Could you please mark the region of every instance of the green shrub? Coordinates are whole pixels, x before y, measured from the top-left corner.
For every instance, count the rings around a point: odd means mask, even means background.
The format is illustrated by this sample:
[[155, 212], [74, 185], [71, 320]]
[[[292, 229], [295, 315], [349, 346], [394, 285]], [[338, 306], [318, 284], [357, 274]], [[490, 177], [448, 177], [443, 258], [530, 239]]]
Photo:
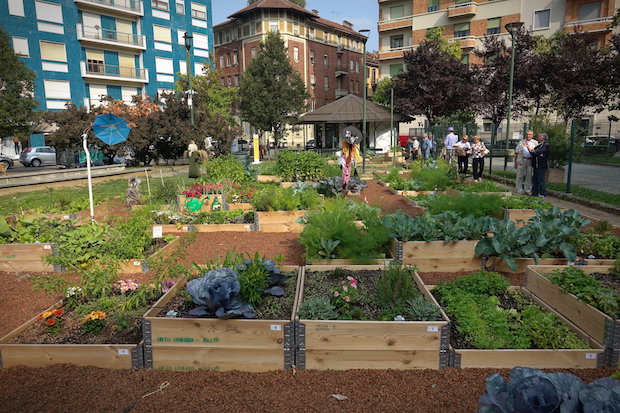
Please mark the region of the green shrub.
[[474, 193], [466, 193], [456, 196], [448, 195], [430, 196], [424, 201], [418, 202], [418, 205], [426, 207], [428, 211], [431, 215], [436, 215], [448, 211], [453, 211], [464, 217], [470, 215], [477, 217], [481, 217], [488, 216], [500, 219], [503, 218], [503, 214], [502, 197], [494, 195], [478, 195]]
[[575, 247], [579, 256], [586, 257], [591, 255], [599, 258], [613, 259], [620, 258], [620, 237], [616, 236], [610, 232], [611, 225], [608, 222], [604, 221], [591, 228], [585, 233], [580, 233], [574, 240]]
[[376, 282], [376, 295], [379, 306], [383, 308], [393, 308], [401, 310], [405, 308], [406, 302], [420, 294], [414, 284], [412, 277], [412, 268], [403, 266], [400, 262], [392, 262], [387, 267], [380, 275]]
[[252, 203], [256, 211], [287, 211], [313, 209], [319, 206], [322, 200], [320, 196], [315, 189], [310, 187], [300, 191], [296, 191], [292, 188], [284, 188], [277, 186], [270, 186], [257, 191], [254, 195]]
[[527, 196], [506, 196], [502, 198], [502, 207], [508, 209], [547, 209], [552, 207], [553, 205], [546, 201], [542, 199], [537, 197]]
[[205, 166], [205, 171], [204, 180], [208, 182], [224, 182], [229, 180], [238, 184], [244, 182], [247, 178], [246, 172], [244, 166], [240, 163], [234, 155], [226, 155], [210, 159]]
[[299, 319], [318, 320], [333, 320], [338, 319], [338, 315], [333, 304], [331, 304], [330, 299], [326, 297], [314, 297], [303, 301], [298, 312]]
[[321, 155], [317, 153], [309, 151], [289, 151], [285, 150], [278, 153], [276, 163], [278, 175], [285, 181], [318, 181], [325, 178], [325, 172], [327, 165], [325, 158]]
[[468, 183], [456, 188], [463, 192], [505, 192], [505, 189], [499, 187], [496, 183], [489, 181], [485, 181], [481, 182], [474, 182]]

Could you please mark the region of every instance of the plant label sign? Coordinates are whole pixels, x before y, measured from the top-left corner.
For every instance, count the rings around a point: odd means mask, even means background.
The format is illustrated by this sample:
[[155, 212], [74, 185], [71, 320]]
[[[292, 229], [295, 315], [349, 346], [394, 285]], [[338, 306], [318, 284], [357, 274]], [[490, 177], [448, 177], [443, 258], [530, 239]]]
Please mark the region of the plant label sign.
[[163, 227], [161, 226], [154, 226], [153, 228], [153, 232], [152, 237], [155, 238], [162, 238], [163, 236]]
[[595, 353], [586, 353], [585, 356], [586, 359], [597, 359], [597, 354]]
[[282, 327], [281, 325], [273, 324], [270, 327], [271, 331], [281, 331], [281, 327]]
[[127, 349], [118, 349], [118, 355], [129, 355], [129, 350]]
[[439, 331], [439, 327], [437, 326], [428, 326], [427, 328], [427, 332], [437, 332]]
[[46, 250], [48, 250], [52, 249], [51, 245], [47, 245], [47, 244], [42, 247]]

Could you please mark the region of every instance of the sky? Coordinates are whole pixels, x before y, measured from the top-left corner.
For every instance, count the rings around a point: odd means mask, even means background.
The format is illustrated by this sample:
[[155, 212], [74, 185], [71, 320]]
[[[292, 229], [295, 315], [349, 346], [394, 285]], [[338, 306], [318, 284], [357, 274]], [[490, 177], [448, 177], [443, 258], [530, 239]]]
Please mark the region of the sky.
[[[372, 51], [378, 50], [378, 34], [377, 30], [378, 12], [378, 4], [377, 0], [306, 0], [306, 9], [310, 10], [315, 9], [319, 11], [322, 18], [334, 21], [341, 24], [343, 20], [347, 20], [354, 24], [354, 30], [366, 29], [370, 29], [369, 38], [367, 45], [367, 50]], [[229, 15], [247, 6], [247, 0], [212, 0], [213, 24], [214, 25], [224, 22]]]

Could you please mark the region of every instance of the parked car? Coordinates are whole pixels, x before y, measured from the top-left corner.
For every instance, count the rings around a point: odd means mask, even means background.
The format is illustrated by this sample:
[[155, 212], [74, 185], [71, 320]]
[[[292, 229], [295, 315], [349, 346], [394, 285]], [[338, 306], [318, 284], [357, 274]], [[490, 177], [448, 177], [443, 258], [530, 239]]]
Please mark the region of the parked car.
[[307, 150], [311, 150], [316, 148], [316, 144], [315, 140], [308, 140], [305, 146], [306, 151]]
[[20, 155], [19, 161], [25, 166], [29, 166], [38, 167], [42, 165], [56, 165], [56, 153], [54, 148], [49, 146], [42, 146], [38, 147], [29, 147], [24, 150]]
[[7, 169], [13, 167], [14, 163], [12, 159], [8, 157], [1, 155], [0, 156], [0, 163], [5, 165]]

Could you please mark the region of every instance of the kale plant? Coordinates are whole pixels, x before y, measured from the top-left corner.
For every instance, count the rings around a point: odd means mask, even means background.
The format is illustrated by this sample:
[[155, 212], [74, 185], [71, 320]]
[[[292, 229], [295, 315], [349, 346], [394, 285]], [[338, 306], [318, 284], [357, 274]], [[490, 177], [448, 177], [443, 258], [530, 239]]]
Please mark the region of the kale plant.
[[240, 295], [241, 287], [237, 277], [237, 271], [230, 268], [221, 268], [209, 271], [202, 277], [189, 281], [186, 287], [194, 302], [200, 306], [190, 310], [190, 315], [198, 317], [205, 316], [214, 315], [219, 318], [231, 318], [237, 316], [243, 316], [247, 318], [254, 318], [254, 310], [252, 306], [241, 299]]

